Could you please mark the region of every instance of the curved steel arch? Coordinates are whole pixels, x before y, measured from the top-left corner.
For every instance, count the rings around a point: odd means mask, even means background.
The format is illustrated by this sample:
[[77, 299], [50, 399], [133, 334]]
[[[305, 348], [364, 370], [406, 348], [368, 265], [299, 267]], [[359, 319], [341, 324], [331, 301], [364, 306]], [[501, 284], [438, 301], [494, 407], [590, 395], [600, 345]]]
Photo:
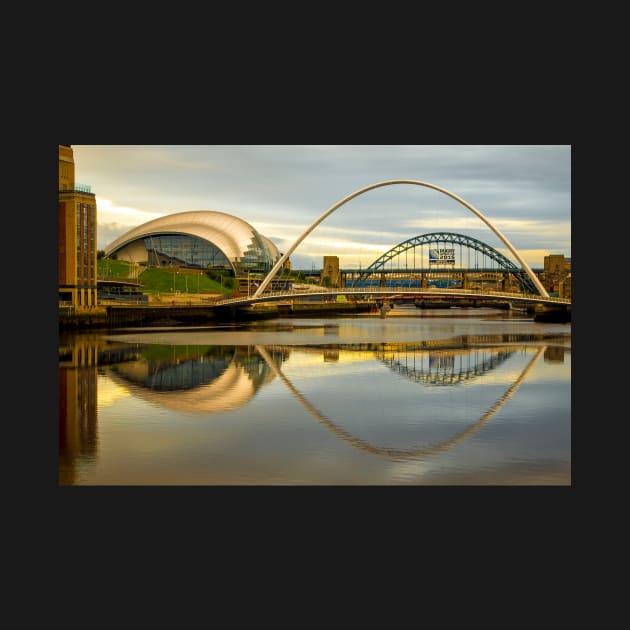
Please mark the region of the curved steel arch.
[[[366, 280], [370, 274], [375, 273], [384, 268], [386, 263], [408, 250], [420, 245], [440, 241], [463, 245], [471, 249], [478, 251], [483, 255], [493, 260], [504, 270], [515, 274], [523, 286], [523, 282], [519, 275], [522, 270], [518, 267], [508, 258], [489, 245], [475, 238], [463, 234], [448, 232], [434, 232], [416, 236], [400, 243], [381, 256], [364, 269], [353, 282], [352, 286], [356, 286], [362, 281]], [[530, 282], [525, 284], [529, 290], [535, 291], [535, 286]]]
[[289, 256], [314, 228], [337, 209], [352, 199], [370, 190], [384, 186], [400, 184], [411, 184], [431, 188], [447, 195], [466, 207], [483, 221], [504, 243], [522, 266], [539, 292], [541, 296], [548, 298], [548, 293], [534, 273], [507, 238], [476, 208], [455, 194], [439, 186], [426, 182], [415, 180], [388, 180], [367, 186], [358, 190], [343, 198], [328, 209], [315, 221], [306, 230], [288, 249], [281, 257], [263, 280], [253, 296], [255, 298], [260, 296]]

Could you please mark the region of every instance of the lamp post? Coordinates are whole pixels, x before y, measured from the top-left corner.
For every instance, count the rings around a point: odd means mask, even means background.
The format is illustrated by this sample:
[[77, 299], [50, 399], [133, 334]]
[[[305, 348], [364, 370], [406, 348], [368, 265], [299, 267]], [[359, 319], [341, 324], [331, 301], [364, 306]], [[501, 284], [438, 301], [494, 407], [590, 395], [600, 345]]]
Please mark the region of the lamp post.
[[247, 294], [249, 299], [250, 295], [250, 272], [248, 269], [247, 276], [247, 280], [248, 292]]

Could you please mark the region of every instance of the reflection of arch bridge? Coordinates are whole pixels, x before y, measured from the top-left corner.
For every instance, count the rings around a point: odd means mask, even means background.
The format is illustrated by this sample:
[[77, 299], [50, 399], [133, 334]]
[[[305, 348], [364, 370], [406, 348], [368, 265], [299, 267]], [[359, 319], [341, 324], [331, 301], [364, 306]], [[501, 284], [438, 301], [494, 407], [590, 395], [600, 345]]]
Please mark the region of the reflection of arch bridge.
[[376, 356], [381, 362], [394, 371], [417, 383], [421, 383], [429, 385], [455, 385], [472, 380], [498, 367], [518, 350], [518, 348], [501, 346], [496, 348], [487, 347], [479, 348], [466, 348], [455, 350], [415, 350], [410, 352], [406, 351], [386, 350], [376, 352]]
[[466, 429], [449, 439], [433, 445], [425, 447], [406, 449], [400, 449], [376, 446], [352, 435], [329, 419], [310, 403], [285, 375], [264, 346], [256, 346], [257, 350], [275, 374], [286, 386], [305, 409], [320, 423], [345, 441], [357, 448], [376, 455], [387, 457], [395, 461], [404, 461], [434, 455], [448, 450], [480, 429], [511, 397], [520, 386], [534, 366], [546, 350], [546, 346], [540, 347], [516, 379], [487, 411]]
[[[537, 293], [537, 289], [527, 273], [498, 251], [489, 245], [479, 240], [462, 234], [449, 232], [434, 232], [417, 236], [400, 243], [381, 256], [366, 268], [357, 272], [345, 272], [347, 287], [376, 286], [427, 287], [429, 278], [444, 276], [459, 277], [461, 286], [466, 289], [471, 282], [475, 282], [500, 279], [505, 288], [511, 276], [518, 284], [522, 292]], [[434, 248], [428, 247], [426, 254], [424, 248], [434, 244], [439, 247]], [[454, 253], [459, 247], [459, 257]], [[444, 254], [439, 258], [441, 252], [449, 252]], [[460, 262], [456, 266], [456, 259]]]

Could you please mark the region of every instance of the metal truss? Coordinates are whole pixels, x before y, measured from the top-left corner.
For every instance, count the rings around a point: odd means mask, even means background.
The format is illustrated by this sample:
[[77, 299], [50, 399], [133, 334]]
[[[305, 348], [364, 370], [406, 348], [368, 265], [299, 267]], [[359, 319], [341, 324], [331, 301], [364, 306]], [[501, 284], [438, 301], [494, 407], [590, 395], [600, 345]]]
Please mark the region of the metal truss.
[[352, 286], [359, 286], [373, 274], [384, 270], [386, 264], [406, 251], [415, 247], [432, 243], [441, 243], [458, 244], [479, 252], [496, 262], [500, 269], [513, 274], [524, 289], [533, 293], [537, 293], [536, 287], [525, 271], [516, 266], [512, 261], [492, 247], [475, 238], [461, 234], [449, 232], [434, 232], [416, 236], [400, 243], [377, 259], [353, 279]]

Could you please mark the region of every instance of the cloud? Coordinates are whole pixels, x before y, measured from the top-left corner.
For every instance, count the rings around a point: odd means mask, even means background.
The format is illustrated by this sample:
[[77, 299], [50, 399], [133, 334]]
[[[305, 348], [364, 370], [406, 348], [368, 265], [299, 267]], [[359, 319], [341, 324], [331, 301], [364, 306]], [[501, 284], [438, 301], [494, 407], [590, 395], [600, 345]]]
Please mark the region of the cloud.
[[[97, 197], [98, 219], [98, 248], [102, 248], [129, 229], [163, 215], [190, 210], [218, 210], [240, 216], [284, 249], [331, 206], [362, 187], [389, 180], [409, 179], [438, 185], [467, 201], [498, 226], [518, 249], [543, 250], [570, 255], [571, 197], [571, 147], [567, 145], [278, 145], [256, 146], [230, 145], [193, 145], [175, 146], [73, 145], [77, 181], [90, 185]], [[397, 184], [376, 188], [354, 198], [324, 220], [307, 240], [294, 253], [295, 259], [311, 260], [315, 246], [342, 245], [348, 253], [381, 244], [390, 247], [422, 233], [445, 230], [469, 234], [476, 238], [491, 234], [486, 226], [460, 203], [438, 191], [422, 186]]]

